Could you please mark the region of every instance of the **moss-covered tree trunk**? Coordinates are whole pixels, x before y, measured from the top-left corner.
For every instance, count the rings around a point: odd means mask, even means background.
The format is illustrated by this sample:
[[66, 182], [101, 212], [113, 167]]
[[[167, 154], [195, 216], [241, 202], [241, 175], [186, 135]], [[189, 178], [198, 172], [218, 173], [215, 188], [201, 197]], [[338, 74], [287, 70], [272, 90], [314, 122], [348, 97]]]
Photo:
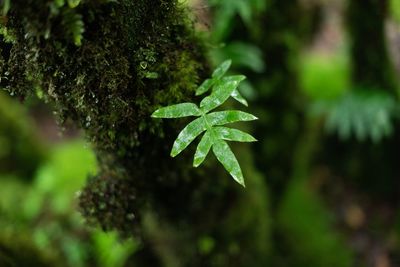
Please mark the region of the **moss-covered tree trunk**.
[[70, 118], [84, 130], [97, 155], [101, 170], [95, 177], [91, 177], [85, 189], [81, 192], [80, 203], [82, 212], [89, 222], [106, 230], [117, 230], [126, 236], [134, 236], [142, 240], [141, 250], [131, 260], [143, 266], [262, 266], [266, 260], [266, 253], [268, 242], [268, 209], [262, 197], [265, 193], [262, 179], [254, 172], [248, 178], [248, 190], [242, 189], [228, 178], [223, 171], [212, 164], [199, 170], [192, 170], [189, 153], [175, 160], [169, 158], [170, 146], [182, 125], [150, 119], [150, 114], [159, 106], [190, 100], [198, 83], [209, 74], [208, 65], [203, 55], [204, 50], [191, 27], [186, 8], [174, 0], [107, 1], [103, 0], [86, 0], [79, 3], [48, 0], [32, 1], [14, 0], [1, 28], [5, 40], [3, 44], [2, 86], [12, 93], [23, 97], [35, 94], [52, 104], [61, 123]]
[[300, 109], [302, 100], [299, 91], [298, 74], [296, 65], [301, 47], [302, 37], [302, 27], [307, 19], [302, 14], [302, 10], [298, 1], [277, 1], [270, 1], [267, 9], [262, 17], [260, 27], [264, 29], [261, 35], [256, 38], [256, 42], [262, 50], [266, 67], [265, 71], [256, 77], [257, 81], [258, 96], [255, 102], [256, 107], [259, 111], [260, 121], [256, 130], [256, 136], [262, 136], [260, 144], [256, 147], [257, 161], [259, 169], [263, 171], [275, 195], [275, 199], [279, 198], [284, 191], [287, 183], [292, 174], [293, 154], [302, 129], [302, 113]]
[[[358, 139], [354, 136], [346, 140], [342, 140], [337, 136], [326, 137], [318, 155], [318, 160], [322, 160], [324, 165], [328, 165], [335, 177], [326, 187], [324, 198], [330, 200], [332, 206], [343, 205], [343, 199], [350, 199], [359, 205], [369, 218], [378, 218], [380, 214], [366, 203], [379, 203], [389, 210], [397, 209], [396, 204], [398, 200], [400, 184], [398, 179], [400, 172], [398, 161], [398, 148], [400, 144], [398, 119], [391, 118], [394, 130], [391, 135], [378, 142]], [[348, 0], [346, 14], [346, 26], [350, 48], [351, 72], [351, 87], [345, 96], [368, 96], [372, 98], [376, 95], [381, 95], [396, 99], [398, 95], [397, 89], [397, 83], [386, 42], [385, 29], [385, 23], [388, 13], [389, 0]], [[361, 266], [365, 265], [370, 252], [353, 246], [354, 254], [354, 266]], [[373, 233], [373, 239], [379, 236], [377, 243], [391, 231], [391, 226], [386, 225]], [[378, 220], [366, 220], [364, 228], [368, 229], [382, 223]], [[360, 227], [352, 233], [346, 233], [347, 238], [359, 234]], [[370, 238], [371, 233], [366, 232], [366, 239]], [[370, 114], [371, 119], [378, 114]], [[353, 107], [352, 112], [358, 112]]]
[[[350, 0], [347, 7], [347, 27], [350, 44], [350, 50], [352, 78], [352, 92], [359, 93], [366, 93], [371, 92], [388, 95], [396, 99], [398, 95], [397, 89], [398, 84], [394, 72], [393, 64], [388, 53], [385, 34], [385, 21], [388, 14], [389, 1], [383, 0]], [[346, 141], [331, 137], [325, 144], [323, 153], [335, 170], [340, 176], [347, 177], [346, 182], [363, 192], [367, 192], [372, 196], [390, 200], [398, 194], [398, 176], [400, 172], [397, 162], [397, 148], [400, 143], [398, 122], [397, 117], [390, 113], [394, 128], [392, 134], [378, 143], [367, 141], [362, 142], [353, 138]]]
[[379, 89], [383, 89], [394, 92], [395, 87], [395, 80], [393, 66], [389, 58], [385, 35], [385, 20], [388, 14], [389, 1], [385, 0], [350, 0], [348, 5], [347, 14], [347, 22], [348, 34], [350, 41], [352, 68], [352, 79], [356, 86]]

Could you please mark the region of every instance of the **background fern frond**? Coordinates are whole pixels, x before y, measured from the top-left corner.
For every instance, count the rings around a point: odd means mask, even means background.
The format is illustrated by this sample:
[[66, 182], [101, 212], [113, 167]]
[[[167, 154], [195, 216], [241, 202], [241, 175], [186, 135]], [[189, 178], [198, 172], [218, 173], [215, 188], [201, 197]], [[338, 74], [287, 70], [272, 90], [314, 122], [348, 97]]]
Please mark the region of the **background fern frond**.
[[82, 42], [84, 30], [84, 24], [83, 20], [82, 15], [76, 12], [75, 10], [71, 9], [66, 9], [62, 14], [62, 23], [68, 36], [71, 38], [76, 46], [80, 46]]
[[392, 134], [393, 130], [393, 122], [397, 115], [398, 111], [397, 103], [394, 97], [387, 93], [375, 90], [367, 90], [353, 90], [347, 93], [335, 102], [327, 105], [319, 103], [320, 108], [324, 109], [327, 115], [326, 128], [329, 133], [337, 133], [341, 139], [346, 140], [353, 137], [360, 141], [364, 141], [369, 139], [374, 142], [378, 142]]

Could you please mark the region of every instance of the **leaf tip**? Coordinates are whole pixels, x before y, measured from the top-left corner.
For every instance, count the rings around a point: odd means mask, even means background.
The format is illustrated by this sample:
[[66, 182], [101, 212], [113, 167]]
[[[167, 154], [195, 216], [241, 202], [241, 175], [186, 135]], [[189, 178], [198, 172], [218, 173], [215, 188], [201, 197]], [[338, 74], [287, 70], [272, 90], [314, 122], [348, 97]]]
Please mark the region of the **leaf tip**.
[[244, 177], [239, 178], [241, 179], [234, 179], [244, 188], [246, 188], [246, 183], [245, 185]]
[[173, 158], [175, 158], [178, 154], [174, 149], [170, 152], [170, 156]]
[[160, 109], [158, 109], [154, 111], [151, 115], [152, 118], [161, 118], [160, 113]]
[[238, 75], [238, 81], [239, 83], [248, 78], [244, 75]]
[[248, 141], [253, 142], [258, 142], [258, 138], [257, 140], [254, 136], [250, 135], [249, 136], [250, 140]]
[[246, 188], [246, 183], [245, 185], [244, 177], [242, 176], [239, 177], [232, 175], [232, 172], [231, 174], [235, 181], [239, 184], [244, 188]]

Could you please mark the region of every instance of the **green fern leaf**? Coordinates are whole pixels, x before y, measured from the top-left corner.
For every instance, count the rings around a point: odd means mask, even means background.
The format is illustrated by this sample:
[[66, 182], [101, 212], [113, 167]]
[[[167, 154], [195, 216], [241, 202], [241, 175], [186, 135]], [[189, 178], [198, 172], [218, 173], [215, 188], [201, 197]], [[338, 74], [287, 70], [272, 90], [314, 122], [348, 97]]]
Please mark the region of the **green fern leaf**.
[[82, 15], [79, 14], [74, 11], [76, 10], [69, 9], [63, 12], [63, 24], [67, 33], [72, 39], [74, 43], [76, 46], [80, 46], [82, 42], [83, 38], [84, 28], [84, 24], [83, 20]]
[[216, 68], [212, 75], [212, 78], [219, 80], [220, 79], [224, 76], [230, 67], [232, 63], [232, 61], [230, 60], [225, 60], [220, 66]]
[[161, 108], [152, 113], [152, 118], [179, 118], [191, 116], [195, 116], [199, 117], [191, 122], [180, 132], [173, 145], [170, 156], [174, 157], [178, 155], [196, 139], [200, 135], [205, 132], [198, 145], [193, 160], [193, 166], [198, 167], [204, 162], [211, 149], [219, 161], [233, 178], [239, 183], [244, 186], [244, 178], [238, 162], [234, 154], [231, 150], [226, 141], [247, 142], [254, 142], [257, 140], [250, 135], [242, 131], [221, 126], [227, 124], [242, 121], [250, 121], [258, 119], [251, 114], [235, 110], [222, 111], [207, 113], [220, 106], [231, 96], [243, 104], [247, 105], [247, 101], [241, 96], [237, 90], [238, 84], [246, 78], [241, 75], [223, 77], [229, 68], [231, 61], [226, 61], [213, 72], [213, 78], [207, 80], [200, 85], [195, 94], [200, 95], [208, 91], [213, 88], [212, 93], [201, 101], [200, 108], [195, 103], [183, 103]]
[[196, 96], [198, 96], [203, 94], [209, 91], [213, 85], [214, 85], [215, 81], [214, 79], [206, 79], [198, 88], [196, 91]]
[[204, 113], [208, 112], [220, 106], [221, 105], [231, 96], [238, 85], [238, 82], [232, 81], [231, 81], [224, 83], [222, 82], [218, 84], [216, 90], [209, 96], [203, 99], [200, 104], [200, 107]]
[[212, 145], [213, 152], [217, 158], [221, 163], [234, 179], [236, 181], [244, 187], [245, 187], [244, 178], [239, 164], [234, 154], [227, 143], [222, 140], [220, 140], [215, 143]]
[[[232, 62], [229, 60], [224, 62], [214, 71], [212, 79], [207, 79], [200, 85], [196, 91], [197, 96], [201, 95], [207, 92], [212, 88], [214, 88], [212, 92], [219, 91], [221, 85], [228, 86], [228, 85], [232, 86], [236, 86], [230, 95], [236, 100], [247, 107], [248, 105], [247, 101], [241, 95], [237, 89], [239, 83], [245, 79], [246, 77], [242, 75], [238, 75], [225, 77], [222, 76], [227, 72]], [[210, 102], [210, 99], [206, 100]]]
[[68, 5], [70, 8], [74, 8], [78, 6], [80, 4], [81, 0], [68, 0]]
[[65, 2], [64, 0], [55, 0], [53, 1], [57, 8], [60, 8], [64, 6]]
[[245, 112], [234, 110], [230, 110], [228, 111], [224, 111], [209, 113], [206, 117], [208, 122], [212, 125], [223, 125], [242, 121], [244, 122], [257, 120], [258, 118], [251, 114]]
[[196, 137], [206, 130], [206, 125], [204, 122], [204, 118], [201, 117], [193, 121], [186, 126], [180, 133], [174, 143], [171, 152], [171, 156], [174, 157], [181, 153]]
[[196, 167], [200, 166], [203, 162], [208, 154], [214, 142], [214, 141], [210, 132], [206, 132], [203, 136], [197, 147], [194, 158], [193, 166]]
[[180, 104], [174, 105], [166, 107], [159, 109], [152, 114], [153, 119], [154, 118], [179, 118], [191, 116], [199, 116], [202, 114], [200, 109], [198, 108], [196, 104], [190, 103], [182, 103]]
[[326, 127], [329, 132], [337, 132], [341, 139], [348, 139], [354, 135], [359, 141], [364, 141], [369, 138], [374, 142], [378, 142], [389, 136], [393, 133], [393, 121], [396, 115], [397, 109], [396, 102], [394, 97], [386, 93], [371, 89], [364, 88], [360, 90], [353, 90], [347, 93], [331, 106], [328, 105]]
[[214, 129], [214, 133], [221, 139], [228, 141], [245, 142], [256, 142], [257, 140], [252, 136], [251, 135], [239, 130], [225, 127], [215, 127]]
[[234, 90], [234, 91], [231, 96], [240, 103], [247, 107], [248, 105], [248, 103], [246, 99], [240, 94], [238, 90]]

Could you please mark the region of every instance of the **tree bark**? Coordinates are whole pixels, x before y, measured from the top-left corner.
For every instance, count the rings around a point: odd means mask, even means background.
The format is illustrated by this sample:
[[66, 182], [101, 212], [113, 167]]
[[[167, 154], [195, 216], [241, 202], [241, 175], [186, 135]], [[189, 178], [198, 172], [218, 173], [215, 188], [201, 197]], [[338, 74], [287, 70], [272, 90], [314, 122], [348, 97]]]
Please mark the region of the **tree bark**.
[[375, 89], [383, 89], [393, 93], [396, 87], [393, 65], [389, 58], [385, 35], [385, 20], [387, 16], [389, 3], [387, 0], [350, 0], [347, 13], [347, 21], [351, 52], [352, 72], [353, 83], [357, 86]]

